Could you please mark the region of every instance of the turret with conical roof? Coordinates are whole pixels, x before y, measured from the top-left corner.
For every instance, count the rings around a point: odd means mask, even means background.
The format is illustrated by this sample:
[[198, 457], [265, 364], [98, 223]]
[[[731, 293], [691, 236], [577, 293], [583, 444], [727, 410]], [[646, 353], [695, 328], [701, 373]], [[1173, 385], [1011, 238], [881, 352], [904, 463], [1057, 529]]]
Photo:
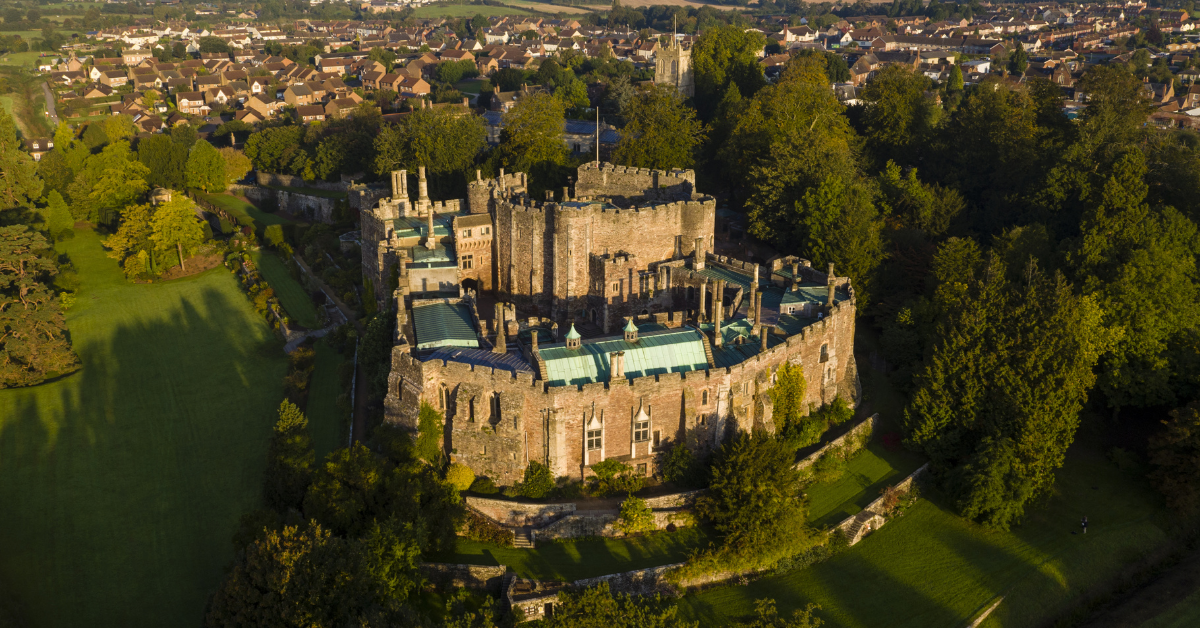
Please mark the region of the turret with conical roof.
[[566, 349], [575, 350], [580, 349], [581, 341], [581, 336], [572, 323], [570, 329], [565, 338]]
[[624, 329], [624, 337], [626, 342], [633, 343], [638, 342], [638, 329], [634, 322], [632, 317], [628, 319], [627, 324]]

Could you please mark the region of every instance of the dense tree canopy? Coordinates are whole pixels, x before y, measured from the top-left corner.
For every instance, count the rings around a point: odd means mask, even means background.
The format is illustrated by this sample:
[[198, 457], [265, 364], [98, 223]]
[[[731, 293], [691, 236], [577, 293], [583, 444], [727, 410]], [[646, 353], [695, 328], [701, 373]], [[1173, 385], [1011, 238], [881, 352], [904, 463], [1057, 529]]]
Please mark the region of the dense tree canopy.
[[627, 122], [613, 156], [615, 162], [623, 165], [657, 169], [690, 168], [693, 164], [695, 152], [703, 138], [701, 124], [696, 120], [694, 110], [684, 104], [677, 91], [672, 87], [656, 86], [632, 97], [622, 113]]
[[71, 372], [78, 367], [78, 359], [71, 349], [66, 333], [66, 326], [57, 294], [48, 285], [58, 271], [51, 245], [42, 234], [22, 225], [0, 226], [0, 388], [34, 385], [54, 376]]

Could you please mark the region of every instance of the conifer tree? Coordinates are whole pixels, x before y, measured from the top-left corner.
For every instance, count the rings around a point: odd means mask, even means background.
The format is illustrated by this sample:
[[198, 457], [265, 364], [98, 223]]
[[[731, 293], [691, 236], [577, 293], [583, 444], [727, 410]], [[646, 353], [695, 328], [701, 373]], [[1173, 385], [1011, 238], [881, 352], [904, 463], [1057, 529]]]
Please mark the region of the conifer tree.
[[278, 415], [270, 441], [264, 490], [264, 498], [268, 506], [282, 513], [293, 508], [299, 509], [312, 478], [312, 468], [315, 462], [315, 455], [308, 427], [308, 419], [298, 406], [285, 399], [279, 406]]

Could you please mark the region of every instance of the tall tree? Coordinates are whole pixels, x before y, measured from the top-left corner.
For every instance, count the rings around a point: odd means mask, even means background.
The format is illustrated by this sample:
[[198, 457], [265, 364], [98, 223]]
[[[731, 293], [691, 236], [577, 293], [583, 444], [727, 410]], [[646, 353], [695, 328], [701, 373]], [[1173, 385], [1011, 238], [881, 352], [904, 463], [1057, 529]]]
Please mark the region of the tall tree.
[[311, 479], [315, 456], [309, 431], [307, 418], [299, 408], [285, 399], [279, 407], [278, 416], [269, 444], [264, 497], [268, 506], [280, 512], [300, 508]]
[[176, 249], [179, 258], [181, 269], [186, 270], [184, 262], [186, 254], [190, 254], [203, 241], [204, 233], [199, 223], [190, 200], [185, 197], [177, 197], [159, 207], [151, 220], [152, 233], [150, 239], [158, 250]]
[[60, 193], [55, 190], [51, 190], [47, 197], [47, 206], [42, 211], [45, 221], [47, 230], [53, 239], [60, 239], [70, 232], [74, 224], [74, 220], [71, 215], [67, 204]]
[[627, 122], [614, 153], [614, 159], [617, 163], [628, 166], [657, 169], [689, 168], [693, 165], [695, 150], [703, 138], [702, 127], [692, 108], [685, 105], [677, 90], [668, 86], [655, 86], [634, 96], [627, 107], [624, 116]]
[[149, 169], [146, 182], [152, 186], [162, 187], [167, 189], [180, 190], [184, 189], [184, 178], [188, 157], [188, 152], [186, 147], [172, 140], [170, 136], [162, 134], [156, 134], [138, 141], [137, 148], [138, 160]]
[[35, 163], [30, 155], [24, 151], [17, 136], [15, 123], [13, 119], [6, 111], [0, 110], [0, 210], [9, 209], [29, 204], [34, 199], [40, 196], [43, 186], [42, 180], [37, 176]]
[[192, 146], [186, 165], [185, 176], [186, 185], [190, 188], [203, 190], [205, 192], [220, 192], [225, 190], [225, 162], [218, 151], [205, 140], [201, 140]]
[[382, 176], [393, 170], [404, 169], [414, 173], [419, 166], [424, 166], [435, 181], [435, 191], [446, 192], [463, 184], [465, 173], [474, 162], [478, 154], [486, 147], [487, 133], [481, 119], [475, 116], [458, 116], [448, 110], [428, 108], [414, 111], [397, 124], [383, 126], [374, 142], [375, 158], [374, 168], [377, 174]]
[[983, 258], [970, 240], [951, 240], [940, 249], [934, 263], [938, 286], [934, 304], [939, 313], [938, 341], [917, 380], [917, 388], [905, 413], [904, 422], [910, 443], [930, 457], [934, 473], [963, 515], [1003, 530], [1020, 521], [1028, 502], [1048, 490], [1078, 427], [1078, 414], [1095, 377], [1092, 370], [1108, 341], [1097, 305], [1091, 298], [1077, 296], [1061, 276], [1047, 278], [1031, 261], [1019, 282], [1011, 282], [998, 255]]
[[503, 115], [503, 128], [497, 153], [499, 163], [513, 171], [523, 171], [530, 174], [535, 191], [553, 188], [559, 181], [559, 168], [567, 161], [567, 149], [562, 139], [564, 120], [564, 109], [561, 100], [544, 93], [535, 93], [524, 98]]
[[729, 24], [705, 30], [693, 47], [691, 56], [696, 90], [695, 99], [703, 119], [709, 120], [715, 112], [715, 107], [729, 84], [737, 85], [742, 96], [746, 98], [754, 96], [766, 83], [758, 63], [758, 56], [767, 42], [761, 33]]
[[125, 207], [120, 211], [121, 218], [119, 227], [116, 232], [106, 238], [104, 244], [109, 249], [108, 256], [121, 262], [126, 275], [130, 279], [146, 274], [149, 270], [151, 252], [154, 247], [151, 238], [153, 231], [152, 225], [153, 207], [148, 204], [133, 204]]
[[931, 87], [931, 80], [921, 74], [900, 66], [893, 65], [886, 67], [866, 85], [862, 93], [865, 106], [862, 117], [862, 128], [869, 151], [879, 168], [889, 161], [905, 164], [915, 164], [921, 160], [926, 146], [937, 126], [941, 110], [927, 94]]
[[40, 383], [48, 378], [73, 371], [78, 367], [78, 360], [71, 348], [58, 298], [48, 285], [58, 271], [50, 243], [39, 233], [24, 225], [0, 226], [0, 387], [28, 386]]
[[245, 155], [243, 151], [230, 147], [224, 147], [218, 150], [224, 162], [225, 186], [226, 188], [240, 180], [253, 168], [253, 164]]

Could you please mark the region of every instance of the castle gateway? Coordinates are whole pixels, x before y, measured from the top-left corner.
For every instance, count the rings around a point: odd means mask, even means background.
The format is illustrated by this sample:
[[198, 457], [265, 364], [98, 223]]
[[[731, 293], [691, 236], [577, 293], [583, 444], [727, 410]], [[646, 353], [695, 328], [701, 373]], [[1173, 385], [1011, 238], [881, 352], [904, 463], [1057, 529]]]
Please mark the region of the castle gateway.
[[407, 172], [393, 173], [391, 195], [362, 217], [364, 270], [382, 304], [394, 300], [398, 326], [385, 402], [387, 420], [416, 432], [421, 404], [427, 403], [444, 415], [443, 446], [452, 459], [503, 485], [519, 481], [530, 460], [545, 463], [556, 476], [586, 477], [590, 466], [612, 457], [645, 473], [654, 473], [657, 452], [682, 439], [697, 448], [717, 443], [730, 429], [775, 429], [769, 390], [784, 362], [802, 367], [807, 383], [806, 401], [820, 405], [839, 395], [857, 401], [858, 381], [853, 355], [855, 301], [850, 279], [812, 268], [807, 261], [787, 256], [763, 266], [715, 255], [715, 199], [696, 192], [694, 171], [657, 171], [591, 163], [579, 167], [574, 188], [543, 200], [530, 198], [524, 173], [471, 181], [467, 199], [433, 202], [428, 197], [422, 168], [415, 202], [409, 197]]

